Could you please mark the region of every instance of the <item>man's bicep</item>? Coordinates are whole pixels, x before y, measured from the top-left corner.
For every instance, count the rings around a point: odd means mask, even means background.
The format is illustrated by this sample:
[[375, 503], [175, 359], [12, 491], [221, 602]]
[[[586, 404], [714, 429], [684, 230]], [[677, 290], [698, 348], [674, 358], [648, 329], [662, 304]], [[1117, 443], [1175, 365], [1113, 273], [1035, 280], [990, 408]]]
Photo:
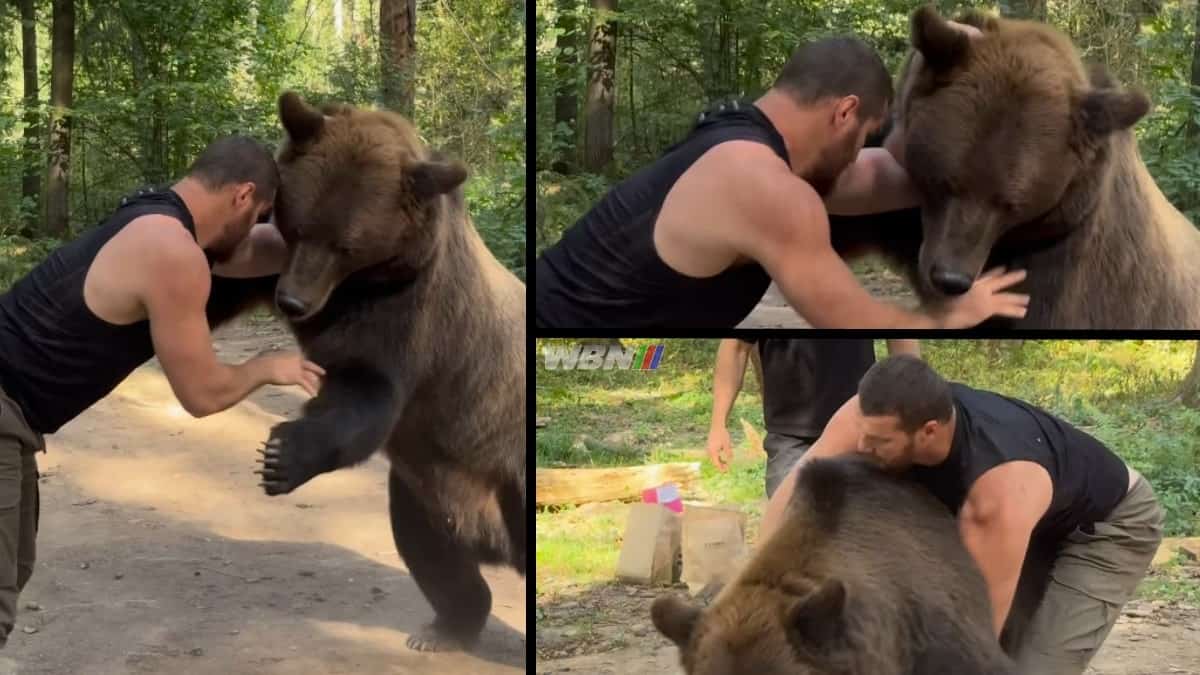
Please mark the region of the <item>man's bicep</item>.
[[189, 273], [168, 281], [146, 295], [145, 300], [155, 354], [163, 368], [169, 382], [182, 403], [188, 404], [193, 385], [203, 381], [216, 365], [216, 357], [211, 344], [211, 334], [205, 311], [210, 281], [207, 277]]

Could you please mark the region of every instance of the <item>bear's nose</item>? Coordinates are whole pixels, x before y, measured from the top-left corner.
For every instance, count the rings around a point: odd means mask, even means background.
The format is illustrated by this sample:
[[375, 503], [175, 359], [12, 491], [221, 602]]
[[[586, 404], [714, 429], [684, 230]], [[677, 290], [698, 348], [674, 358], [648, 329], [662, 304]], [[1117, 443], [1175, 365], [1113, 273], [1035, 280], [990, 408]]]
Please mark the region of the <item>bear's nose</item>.
[[304, 315], [308, 309], [308, 305], [304, 302], [293, 296], [281, 291], [276, 293], [276, 304], [284, 314], [290, 317], [295, 317]]
[[966, 274], [948, 269], [938, 265], [933, 265], [931, 272], [931, 281], [936, 288], [947, 295], [955, 296], [964, 294], [969, 291], [973, 283], [973, 278]]

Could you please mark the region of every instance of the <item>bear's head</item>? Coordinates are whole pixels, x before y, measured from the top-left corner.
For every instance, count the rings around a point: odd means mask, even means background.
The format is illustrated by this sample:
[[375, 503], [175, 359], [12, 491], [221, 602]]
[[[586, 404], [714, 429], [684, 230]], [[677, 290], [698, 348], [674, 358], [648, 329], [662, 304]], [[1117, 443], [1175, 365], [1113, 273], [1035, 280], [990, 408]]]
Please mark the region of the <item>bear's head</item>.
[[806, 581], [775, 587], [758, 584], [736, 584], [724, 590], [711, 607], [703, 608], [676, 595], [661, 596], [651, 606], [652, 619], [656, 628], [679, 648], [682, 666], [688, 675], [732, 675], [738, 673], [753, 673], [765, 675], [842, 675], [855, 671], [856, 649], [849, 638], [846, 616], [846, 588], [841, 581], [830, 579], [816, 583]]
[[288, 260], [276, 287], [276, 304], [291, 321], [302, 322], [322, 311], [335, 288], [353, 278], [367, 284], [409, 280], [430, 261], [441, 233], [437, 225], [444, 206], [442, 196], [458, 188], [468, 175], [464, 165], [432, 156], [408, 121], [392, 112], [359, 109], [346, 105], [330, 105], [318, 110], [290, 91], [279, 99], [279, 115], [287, 135], [277, 156], [281, 181], [274, 210], [275, 222], [289, 248]]
[[965, 294], [999, 242], [1034, 242], [1066, 234], [1074, 223], [1069, 203], [1073, 188], [1094, 180], [1115, 134], [1127, 130], [1149, 111], [1149, 101], [1141, 91], [1119, 89], [1101, 69], [1089, 75], [1070, 40], [1049, 26], [1030, 22], [1005, 20], [974, 13], [959, 20], [982, 29], [983, 36], [973, 38], [953, 28], [930, 6], [915, 11], [910, 28], [914, 51], [899, 90], [897, 112], [901, 120], [907, 169], [923, 200], [923, 244], [919, 255], [918, 282], [923, 296]]

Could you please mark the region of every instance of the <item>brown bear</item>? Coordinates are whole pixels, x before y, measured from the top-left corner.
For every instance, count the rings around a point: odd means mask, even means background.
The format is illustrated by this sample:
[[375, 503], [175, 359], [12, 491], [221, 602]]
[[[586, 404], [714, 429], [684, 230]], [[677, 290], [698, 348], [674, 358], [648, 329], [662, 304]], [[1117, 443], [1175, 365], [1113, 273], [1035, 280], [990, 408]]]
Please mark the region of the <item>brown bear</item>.
[[1016, 675], [1015, 667], [996, 641], [985, 581], [960, 540], [954, 521], [946, 507], [917, 485], [854, 456], [814, 460], [800, 470], [785, 522], [771, 538], [763, 543], [736, 576], [704, 610], [674, 595], [657, 598], [650, 609], [654, 626], [679, 647], [683, 669], [690, 675], [722, 675], [740, 673], [804, 675], [921, 675], [941, 673], [960, 675]]
[[923, 7], [912, 15], [911, 36], [914, 49], [901, 75], [894, 110], [909, 174], [922, 196], [923, 210], [832, 220], [836, 247], [848, 256], [873, 247], [901, 264], [921, 297], [931, 303], [966, 291], [980, 272], [997, 264], [1029, 270], [1021, 290], [1032, 295], [1027, 317], [1004, 325], [1026, 328], [1107, 329], [1200, 329], [1200, 232], [1163, 196], [1140, 158], [1132, 127], [1150, 108], [1144, 93], [1119, 87], [1101, 67], [1086, 68], [1068, 37], [1048, 25], [971, 13], [960, 19], [983, 30], [976, 40], [950, 27], [932, 7]]
[[476, 641], [490, 613], [491, 597], [479, 564], [506, 565], [526, 574], [526, 395], [525, 286], [490, 253], [467, 215], [461, 186], [467, 175], [464, 165], [430, 153], [408, 121], [395, 113], [334, 105], [318, 110], [290, 91], [279, 99], [280, 118], [287, 135], [277, 155], [281, 180], [273, 217], [290, 250], [274, 298], [306, 356], [327, 371], [319, 394], [305, 404], [301, 417], [275, 426], [262, 453], [262, 485], [269, 496], [289, 493], [319, 474], [359, 464], [382, 448], [390, 459], [389, 492], [391, 524], [397, 550], [436, 615], [430, 627], [408, 639], [410, 648], [428, 650], [468, 647]]

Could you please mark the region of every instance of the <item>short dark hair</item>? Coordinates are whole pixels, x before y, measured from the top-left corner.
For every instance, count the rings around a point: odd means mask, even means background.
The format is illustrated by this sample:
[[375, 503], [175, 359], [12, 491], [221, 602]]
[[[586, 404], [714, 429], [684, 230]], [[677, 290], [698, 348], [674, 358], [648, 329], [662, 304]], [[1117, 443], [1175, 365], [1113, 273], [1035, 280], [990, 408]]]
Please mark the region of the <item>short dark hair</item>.
[[954, 406], [949, 384], [923, 360], [911, 355], [895, 355], [886, 358], [873, 365], [861, 379], [858, 388], [859, 402], [862, 413], [869, 416], [884, 415], [895, 415], [899, 417], [901, 426], [908, 434], [913, 432], [932, 419], [944, 423], [951, 419]]
[[192, 164], [188, 171], [188, 175], [197, 179], [210, 189], [219, 189], [231, 184], [250, 183], [255, 184], [255, 200], [261, 203], [269, 200], [275, 193], [279, 184], [279, 172], [274, 159], [268, 149], [257, 141], [247, 136], [233, 135], [220, 138], [210, 143]]
[[793, 53], [775, 82], [773, 87], [789, 93], [797, 103], [810, 104], [827, 98], [854, 95], [860, 99], [860, 120], [881, 118], [893, 95], [892, 79], [884, 63], [876, 51], [860, 39], [852, 37], [829, 37], [802, 44]]

